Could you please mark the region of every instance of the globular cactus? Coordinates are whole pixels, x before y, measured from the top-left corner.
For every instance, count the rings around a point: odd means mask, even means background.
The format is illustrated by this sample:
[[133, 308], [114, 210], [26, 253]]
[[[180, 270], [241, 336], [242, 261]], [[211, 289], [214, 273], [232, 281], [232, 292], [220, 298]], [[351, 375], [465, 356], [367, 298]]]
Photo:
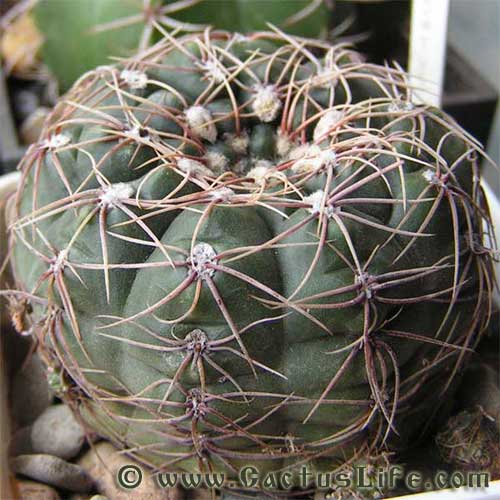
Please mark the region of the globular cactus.
[[262, 472], [306, 465], [311, 470], [331, 470], [357, 455], [410, 446], [448, 399], [463, 365], [488, 323], [493, 280], [490, 250], [482, 242], [490, 221], [481, 196], [478, 162], [480, 147], [444, 113], [432, 107], [413, 104], [405, 76], [399, 69], [368, 64], [347, 47], [294, 38], [279, 32], [242, 35], [208, 31], [179, 38], [169, 37], [121, 65], [102, 67], [83, 76], [53, 111], [39, 143], [32, 146], [19, 167], [22, 173], [11, 230], [13, 265], [21, 296], [32, 302], [33, 333], [63, 395], [87, 423], [157, 470], [223, 471], [232, 477], [243, 465], [254, 464]]
[[33, 12], [38, 27], [45, 40], [42, 52], [43, 59], [59, 82], [65, 92], [81, 74], [99, 65], [109, 63], [111, 57], [125, 57], [134, 53], [140, 48], [144, 49], [158, 38], [163, 30], [174, 31], [198, 31], [208, 26], [242, 33], [265, 29], [269, 22], [296, 35], [314, 37], [327, 36], [331, 8], [328, 1], [318, 0], [271, 1], [267, 0], [99, 0], [38, 0]]

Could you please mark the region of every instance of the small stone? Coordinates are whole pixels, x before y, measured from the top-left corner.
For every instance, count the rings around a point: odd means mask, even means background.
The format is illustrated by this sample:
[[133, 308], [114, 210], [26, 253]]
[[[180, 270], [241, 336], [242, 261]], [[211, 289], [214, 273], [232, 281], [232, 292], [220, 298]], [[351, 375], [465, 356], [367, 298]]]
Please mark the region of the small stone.
[[30, 478], [65, 490], [84, 493], [90, 491], [93, 486], [92, 480], [83, 468], [79, 466], [65, 461], [57, 457], [45, 454], [34, 454], [32, 455], [21, 455], [11, 460], [11, 469], [16, 473], [21, 474]]
[[113, 499], [108, 499], [108, 497], [98, 494], [96, 495], [88, 495], [74, 494], [69, 497], [68, 500], [111, 500]]
[[[134, 462], [132, 458], [122, 454], [108, 442], [100, 442], [86, 453], [77, 463], [94, 479], [98, 492], [108, 498], [114, 500], [184, 500], [185, 496], [183, 491], [179, 488], [160, 488], [153, 477], [148, 473], [147, 469]], [[136, 488], [127, 490], [120, 487], [117, 483], [116, 476], [121, 467], [130, 465], [139, 466], [143, 473], [142, 482]]]
[[205, 488], [195, 488], [197, 489], [190, 490], [188, 493], [188, 500], [210, 500], [219, 499], [221, 498], [219, 494], [216, 493], [214, 496], [212, 490]]
[[43, 453], [53, 455], [68, 460], [76, 456], [80, 451], [85, 441], [85, 431], [75, 418], [70, 408], [62, 403], [48, 408], [37, 418], [32, 427], [31, 434], [31, 442], [35, 453]]
[[60, 497], [56, 490], [51, 487], [47, 485], [27, 480], [21, 480], [17, 482], [17, 486], [19, 493], [19, 500], [59, 500]]
[[31, 439], [31, 426], [27, 426], [19, 429], [13, 434], [9, 444], [9, 456], [14, 457], [20, 455], [29, 454], [33, 453], [33, 447]]
[[326, 490], [317, 490], [314, 496], [314, 500], [326, 500], [328, 497], [328, 493], [330, 493]]
[[72, 494], [66, 499], [69, 500], [113, 500], [106, 497], [104, 496], [99, 494], [95, 495], [90, 494]]
[[36, 419], [52, 402], [53, 396], [49, 389], [45, 373], [45, 369], [41, 361], [37, 355], [33, 354], [26, 364], [13, 377], [11, 388], [11, 398], [12, 416], [15, 422], [20, 426], [24, 426], [32, 424]]

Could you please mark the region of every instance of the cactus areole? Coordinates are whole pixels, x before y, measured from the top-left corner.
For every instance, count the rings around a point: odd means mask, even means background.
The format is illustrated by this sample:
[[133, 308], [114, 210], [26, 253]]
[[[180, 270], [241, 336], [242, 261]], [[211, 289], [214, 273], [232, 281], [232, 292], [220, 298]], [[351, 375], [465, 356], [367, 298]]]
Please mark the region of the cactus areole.
[[11, 228], [13, 265], [19, 290], [32, 304], [33, 335], [64, 396], [90, 426], [157, 470], [221, 471], [232, 477], [249, 463], [263, 473], [305, 466], [312, 471], [333, 470], [361, 453], [406, 447], [422, 431], [453, 389], [457, 376], [488, 322], [492, 281], [491, 256], [482, 239], [490, 225], [479, 187], [479, 146], [439, 109], [412, 104], [404, 73], [397, 69], [369, 64], [348, 47], [295, 38], [279, 32], [248, 35], [208, 31], [175, 39], [170, 36], [134, 58], [84, 74], [55, 108], [38, 143], [30, 148], [20, 166], [22, 174]]

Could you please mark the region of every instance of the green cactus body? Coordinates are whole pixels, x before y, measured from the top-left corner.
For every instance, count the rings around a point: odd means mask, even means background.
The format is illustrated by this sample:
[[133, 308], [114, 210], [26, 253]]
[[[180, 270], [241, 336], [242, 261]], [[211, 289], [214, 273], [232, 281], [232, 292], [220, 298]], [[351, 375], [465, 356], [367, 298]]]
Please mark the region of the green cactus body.
[[329, 8], [327, 2], [315, 0], [274, 1], [264, 0], [53, 0], [39, 0], [33, 10], [37, 25], [44, 37], [43, 59], [65, 92], [83, 73], [103, 64], [108, 64], [112, 57], [126, 57], [136, 52], [138, 48], [145, 48], [161, 36], [161, 30], [198, 31], [208, 26], [242, 33], [268, 29], [266, 23], [271, 23], [295, 35], [314, 37], [324, 37], [328, 31]]
[[412, 104], [404, 76], [397, 70], [363, 63], [358, 54], [346, 48], [269, 32], [243, 37], [221, 31], [166, 40], [120, 66], [101, 68], [84, 76], [52, 113], [41, 142], [31, 148], [21, 164], [22, 180], [17, 199], [17, 217], [12, 227], [13, 263], [19, 286], [33, 298], [33, 315], [41, 351], [48, 363], [75, 383], [68, 397], [89, 424], [156, 469], [221, 470], [231, 476], [250, 462], [263, 472], [307, 464], [312, 470], [330, 470], [361, 450], [404, 446], [431, 418], [488, 321], [491, 278], [490, 254], [481, 244], [482, 225], [487, 219], [479, 201], [477, 145], [439, 110]]

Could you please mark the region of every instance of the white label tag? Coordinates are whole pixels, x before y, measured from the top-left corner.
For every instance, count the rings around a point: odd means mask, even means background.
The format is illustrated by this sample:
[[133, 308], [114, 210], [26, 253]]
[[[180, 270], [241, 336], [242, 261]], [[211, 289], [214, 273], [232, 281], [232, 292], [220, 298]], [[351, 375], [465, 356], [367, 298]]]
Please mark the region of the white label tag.
[[412, 5], [409, 62], [410, 83], [414, 89], [412, 93], [414, 102], [440, 106], [443, 86], [446, 52], [447, 33], [449, 6], [449, 0], [413, 0]]

